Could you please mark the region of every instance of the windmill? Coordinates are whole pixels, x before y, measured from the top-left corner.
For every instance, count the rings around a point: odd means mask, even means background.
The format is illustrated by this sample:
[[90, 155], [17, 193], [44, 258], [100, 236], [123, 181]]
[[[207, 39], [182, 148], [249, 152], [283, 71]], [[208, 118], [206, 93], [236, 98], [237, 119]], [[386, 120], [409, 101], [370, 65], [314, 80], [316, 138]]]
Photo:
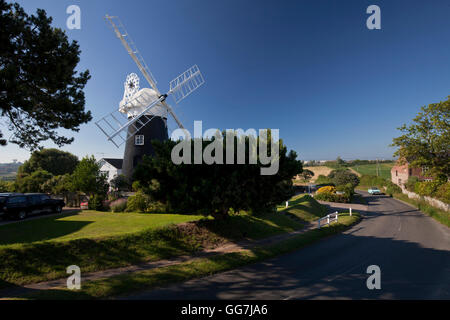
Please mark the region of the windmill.
[[105, 19], [111, 24], [113, 30], [151, 87], [140, 89], [140, 78], [135, 72], [128, 75], [124, 84], [124, 95], [119, 104], [119, 108], [98, 120], [96, 124], [111, 142], [118, 148], [125, 143], [125, 147], [122, 172], [127, 178], [131, 178], [133, 171], [144, 155], [154, 155], [154, 151], [151, 145], [151, 140], [163, 141], [168, 139], [168, 128], [167, 123], [168, 113], [172, 116], [179, 128], [184, 129], [183, 125], [165, 99], [170, 95], [177, 104], [184, 99], [204, 83], [204, 79], [196, 64], [170, 82], [168, 92], [162, 95], [156, 85], [156, 81], [144, 60], [118, 17], [106, 15]]

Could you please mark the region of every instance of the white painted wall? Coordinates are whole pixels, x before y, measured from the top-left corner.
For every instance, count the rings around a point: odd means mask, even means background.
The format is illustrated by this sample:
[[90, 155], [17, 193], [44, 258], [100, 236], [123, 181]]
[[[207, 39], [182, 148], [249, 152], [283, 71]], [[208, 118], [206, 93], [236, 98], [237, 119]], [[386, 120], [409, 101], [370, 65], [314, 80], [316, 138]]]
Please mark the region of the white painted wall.
[[120, 175], [122, 171], [121, 169], [117, 169], [111, 165], [107, 162], [106, 161], [102, 161], [100, 164], [102, 165], [100, 169], [100, 171], [106, 173], [107, 175], [107, 179], [108, 185], [112, 179], [118, 175]]

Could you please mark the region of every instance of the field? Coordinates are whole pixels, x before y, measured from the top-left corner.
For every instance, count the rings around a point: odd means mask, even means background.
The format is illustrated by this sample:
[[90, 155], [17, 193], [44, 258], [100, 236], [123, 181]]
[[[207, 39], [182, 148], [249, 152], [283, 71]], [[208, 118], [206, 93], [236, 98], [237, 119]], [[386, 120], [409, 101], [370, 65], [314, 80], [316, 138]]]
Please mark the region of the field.
[[327, 176], [333, 169], [330, 168], [325, 166], [312, 166], [310, 167], [304, 167], [304, 169], [307, 169], [313, 172], [314, 172], [314, 176], [312, 177], [310, 182], [313, 183], [315, 182], [319, 175], [322, 175]]
[[244, 213], [231, 215], [228, 219], [218, 220], [196, 215], [118, 213], [90, 211], [45, 217], [0, 226], [0, 288], [15, 285], [19, 285], [60, 278], [66, 275], [66, 267], [73, 264], [78, 265], [85, 273], [152, 261], [156, 261], [182, 255], [191, 255], [205, 248], [213, 248], [231, 242], [247, 239], [259, 239], [301, 229], [304, 223], [324, 214], [323, 207], [309, 197], [296, 196], [290, 203], [288, 209], [279, 207], [279, 212], [270, 212], [255, 216]]
[[67, 241], [85, 238], [95, 239], [115, 236], [142, 231], [146, 229], [153, 229], [173, 223], [179, 223], [198, 220], [204, 216], [193, 215], [159, 214], [121, 213], [100, 212], [88, 210], [77, 213], [71, 213], [20, 222], [0, 226], [0, 247], [7, 245], [29, 243], [45, 241]]
[[[354, 170], [362, 175], [377, 175], [377, 165], [375, 164], [364, 164], [366, 165], [361, 165], [351, 166], [350, 168]], [[379, 166], [379, 175], [383, 178], [389, 180], [391, 180], [391, 169], [394, 165], [394, 162], [390, 163], [380, 163]]]

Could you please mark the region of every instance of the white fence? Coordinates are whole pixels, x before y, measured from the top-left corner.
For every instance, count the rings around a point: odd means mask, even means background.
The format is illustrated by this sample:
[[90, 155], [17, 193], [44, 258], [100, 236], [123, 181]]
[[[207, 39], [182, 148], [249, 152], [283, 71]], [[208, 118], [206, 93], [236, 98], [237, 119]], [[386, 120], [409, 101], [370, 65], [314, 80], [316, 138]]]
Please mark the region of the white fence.
[[[332, 221], [338, 222], [338, 213], [337, 211], [334, 213], [328, 214], [328, 215], [323, 217], [318, 220], [318, 228], [320, 229], [322, 225], [329, 225]], [[322, 223], [322, 221], [327, 221], [324, 223]], [[334, 219], [333, 217], [334, 215]]]

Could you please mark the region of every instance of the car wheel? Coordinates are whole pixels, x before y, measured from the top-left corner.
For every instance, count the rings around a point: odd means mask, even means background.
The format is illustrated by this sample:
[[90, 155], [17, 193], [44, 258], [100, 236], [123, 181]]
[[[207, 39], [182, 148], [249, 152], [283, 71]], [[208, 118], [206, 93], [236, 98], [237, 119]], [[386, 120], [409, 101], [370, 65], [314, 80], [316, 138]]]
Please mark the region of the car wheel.
[[62, 211], [62, 207], [60, 206], [56, 206], [54, 211], [57, 213], [61, 213]]
[[20, 220], [23, 220], [27, 218], [27, 212], [23, 210], [21, 211], [17, 214], [17, 218]]

